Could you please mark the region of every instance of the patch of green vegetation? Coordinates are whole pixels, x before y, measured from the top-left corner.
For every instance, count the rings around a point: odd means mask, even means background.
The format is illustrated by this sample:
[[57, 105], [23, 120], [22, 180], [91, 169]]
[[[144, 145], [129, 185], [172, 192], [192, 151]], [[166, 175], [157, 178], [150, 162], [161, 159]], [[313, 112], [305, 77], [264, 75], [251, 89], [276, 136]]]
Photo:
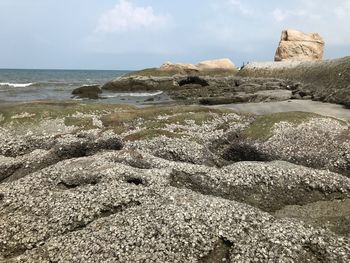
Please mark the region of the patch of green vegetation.
[[[159, 129], [163, 128], [168, 124], [174, 123], [183, 124], [190, 120], [194, 120], [196, 124], [201, 124], [206, 121], [210, 120], [214, 117], [210, 114], [213, 113], [222, 114], [227, 113], [231, 113], [234, 111], [223, 109], [212, 109], [203, 107], [195, 106], [171, 106], [161, 107], [152, 107], [136, 109], [109, 114], [102, 117], [102, 121], [104, 125], [109, 128], [118, 128], [120, 132], [126, 131], [132, 128], [136, 125], [140, 119], [144, 122], [142, 125], [143, 128], [154, 129]], [[169, 118], [163, 119], [158, 119], [159, 116], [169, 116]]]
[[[149, 129], [148, 136], [153, 133], [157, 134], [168, 124], [185, 124], [191, 120], [196, 124], [200, 125], [207, 121], [211, 121], [214, 117], [212, 113], [220, 114], [231, 113], [235, 111], [223, 109], [214, 109], [197, 106], [156, 106], [141, 108], [126, 105], [84, 104], [77, 102], [31, 102], [29, 103], [8, 103], [0, 105], [0, 125], [5, 126], [10, 123], [16, 128], [17, 125], [28, 129], [39, 123], [40, 121], [54, 119], [59, 119], [63, 120], [65, 125], [70, 126], [75, 126], [78, 130], [96, 128], [93, 124], [91, 115], [98, 115], [106, 129], [113, 129], [116, 133], [120, 134], [139, 127]], [[164, 135], [173, 136], [184, 131], [180, 129], [173, 134], [167, 132], [163, 132]], [[162, 116], [166, 118], [158, 118]]]
[[89, 121], [77, 118], [75, 119], [68, 119], [76, 113], [91, 114], [105, 114], [116, 111], [130, 110], [136, 107], [125, 105], [89, 104], [84, 104], [77, 102], [40, 102], [11, 103], [5, 103], [0, 105], [0, 116], [3, 116], [0, 120], [0, 125], [5, 125], [10, 122], [16, 125], [31, 125], [36, 123], [41, 120], [61, 118], [63, 119], [68, 118], [65, 122], [69, 125], [75, 122], [79, 124], [79, 126], [84, 126], [84, 123], [90, 126]]
[[160, 129], [148, 129], [137, 132], [136, 132], [125, 137], [124, 136], [124, 140], [130, 141], [143, 140], [156, 138], [161, 136], [165, 136], [169, 138], [179, 138], [183, 137], [183, 135], [176, 133]]
[[82, 118], [72, 117], [65, 117], [64, 122], [65, 125], [68, 126], [73, 126], [86, 129], [91, 129], [95, 128], [93, 124], [92, 118], [88, 117], [87, 118], [83, 117]]
[[276, 123], [283, 122], [287, 122], [292, 123], [297, 125], [302, 123], [312, 118], [319, 117], [323, 117], [317, 114], [304, 112], [285, 112], [281, 113], [276, 113], [262, 116], [258, 116], [255, 120], [248, 128], [243, 131], [242, 135], [250, 139], [257, 140], [261, 139], [262, 140], [267, 139], [272, 136], [273, 127]]
[[210, 113], [212, 112], [199, 112], [195, 113], [185, 113], [171, 117], [167, 120], [168, 122], [173, 123], [184, 125], [185, 124], [189, 121], [194, 121], [195, 124], [200, 125], [201, 125], [206, 122], [214, 119], [214, 116]]
[[343, 131], [340, 135], [338, 139], [338, 140], [343, 141], [345, 142], [350, 141], [350, 127], [348, 126], [349, 128]]

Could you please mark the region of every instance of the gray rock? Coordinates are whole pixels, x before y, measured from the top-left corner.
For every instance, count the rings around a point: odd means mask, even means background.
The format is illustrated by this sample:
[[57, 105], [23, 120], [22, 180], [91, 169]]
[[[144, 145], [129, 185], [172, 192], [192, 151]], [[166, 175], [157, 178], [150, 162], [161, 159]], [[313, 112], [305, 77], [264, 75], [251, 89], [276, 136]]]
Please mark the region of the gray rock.
[[56, 163], [62, 160], [79, 157], [90, 155], [102, 150], [122, 150], [123, 144], [120, 137], [110, 132], [101, 133], [87, 132], [81, 132], [74, 135], [70, 134], [64, 135], [52, 140], [50, 144], [52, 146], [44, 151], [43, 146], [47, 146], [45, 142], [42, 146], [38, 145], [38, 148], [27, 154], [21, 155], [16, 158], [4, 157], [0, 156], [0, 168], [2, 168], [0, 174], [0, 183], [17, 180], [35, 171], [39, 170]]
[[316, 226], [326, 227], [330, 229], [334, 232], [340, 235], [346, 235], [350, 236], [350, 199], [345, 199], [341, 200], [325, 201], [320, 201], [313, 203], [307, 204], [302, 206], [298, 205], [293, 205], [287, 206], [278, 211], [276, 211], [274, 215], [279, 218], [296, 218], [300, 219], [309, 224]]
[[[242, 137], [236, 137], [231, 141], [230, 145], [223, 154], [225, 159], [232, 160], [265, 160], [283, 160], [302, 165], [319, 169], [328, 169], [335, 172], [350, 176], [350, 144], [347, 136], [348, 126], [345, 122], [330, 118], [314, 115], [309, 115], [310, 119], [285, 121], [270, 123], [276, 115], [271, 115], [271, 117], [262, 117], [257, 122], [257, 126], [251, 125], [254, 127], [252, 130], [248, 127], [246, 132], [248, 137], [244, 137], [244, 131]], [[266, 127], [271, 127], [271, 129], [266, 135]], [[305, 116], [300, 115], [300, 118], [305, 118]], [[289, 112], [284, 114], [288, 116]], [[254, 132], [253, 136], [250, 132]]]
[[[248, 205], [171, 186], [170, 171], [166, 169], [158, 169], [142, 170], [110, 161], [112, 153], [92, 156], [64, 161], [12, 183], [0, 185], [0, 192], [2, 196], [0, 203], [0, 254], [3, 260], [12, 262], [75, 261], [94, 262], [99, 261], [122, 262], [158, 261], [167, 262], [196, 262], [210, 259], [219, 261], [223, 259], [230, 262], [255, 259], [259, 261], [305, 261], [320, 258], [325, 261], [344, 262], [349, 261], [350, 251], [349, 240], [344, 237], [339, 237], [326, 230], [316, 229], [288, 219], [279, 220], [270, 215]], [[248, 183], [243, 180], [242, 184]]]
[[158, 76], [142, 76], [133, 75], [129, 76], [123, 76], [116, 79], [105, 84], [102, 89], [113, 91], [138, 91], [161, 90], [166, 92], [174, 99], [179, 100], [183, 100], [195, 102], [199, 101], [202, 104], [210, 105], [241, 102], [259, 102], [266, 101], [285, 100], [291, 98], [290, 90], [297, 85], [291, 82], [275, 79], [249, 78], [242, 78], [234, 76], [194, 76], [190, 75]]
[[[119, 135], [105, 127], [85, 131], [65, 126], [62, 120], [41, 120], [30, 127], [29, 131], [10, 124], [0, 128], [0, 169], [0, 176], [5, 179], [0, 185], [0, 262], [251, 262], [350, 262], [350, 239], [346, 227], [348, 223], [348, 201], [350, 197], [350, 179], [345, 176], [349, 166], [348, 124], [339, 120], [313, 115], [294, 113], [259, 117], [232, 113], [199, 112], [197, 118], [191, 118], [197, 112], [186, 112], [186, 119], [169, 110], [158, 116], [132, 119], [128, 130]], [[123, 142], [119, 139], [163, 121], [162, 129], [172, 134], [180, 130], [175, 138], [161, 137]], [[332, 208], [338, 208], [335, 218], [329, 218]], [[103, 118], [88, 113], [96, 121]], [[267, 162], [271, 159], [288, 161]]]
[[238, 75], [242, 77], [278, 78], [295, 82], [299, 82], [303, 84], [295, 88], [302, 92], [310, 93], [312, 94], [306, 94], [307, 97], [311, 95], [314, 100], [336, 103], [350, 106], [350, 91], [349, 87], [350, 77], [348, 73], [350, 65], [350, 57], [343, 57], [345, 58], [308, 62], [301, 62], [297, 61], [283, 62], [251, 63], [247, 65], [243, 69], [239, 71]]

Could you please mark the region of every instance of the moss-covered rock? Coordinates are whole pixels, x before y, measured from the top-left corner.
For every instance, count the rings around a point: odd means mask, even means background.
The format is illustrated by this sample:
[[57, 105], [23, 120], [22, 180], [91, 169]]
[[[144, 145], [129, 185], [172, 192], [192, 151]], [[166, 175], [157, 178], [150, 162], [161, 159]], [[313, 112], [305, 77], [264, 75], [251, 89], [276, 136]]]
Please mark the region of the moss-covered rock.
[[322, 118], [322, 116], [313, 113], [301, 112], [285, 112], [283, 113], [277, 113], [259, 116], [257, 116], [254, 122], [246, 129], [241, 133], [245, 138], [255, 140], [263, 140], [267, 139], [273, 135], [274, 127], [277, 124], [281, 122], [287, 122], [296, 125], [300, 124], [312, 118]]
[[339, 120], [310, 113], [296, 112], [288, 112], [256, 117], [252, 123], [240, 132], [227, 137], [222, 143], [229, 141], [229, 146], [223, 153], [225, 159], [236, 161], [253, 160], [283, 160], [302, 165], [319, 169], [327, 169], [350, 176], [350, 139], [348, 131], [349, 127], [348, 123]]

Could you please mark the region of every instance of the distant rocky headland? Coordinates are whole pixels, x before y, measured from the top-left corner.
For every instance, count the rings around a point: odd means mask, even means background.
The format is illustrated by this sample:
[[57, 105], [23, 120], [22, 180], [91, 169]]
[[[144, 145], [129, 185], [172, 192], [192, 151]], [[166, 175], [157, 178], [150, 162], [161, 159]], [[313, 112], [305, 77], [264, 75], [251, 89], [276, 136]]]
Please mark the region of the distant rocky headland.
[[152, 68], [134, 72], [118, 78], [103, 85], [102, 90], [116, 91], [159, 90], [167, 92], [173, 99], [187, 103], [214, 104], [245, 102], [277, 101], [293, 99], [307, 99], [342, 104], [350, 107], [350, 56], [338, 59], [322, 60], [323, 55], [324, 41], [317, 33], [306, 34], [293, 30], [282, 31], [282, 36], [275, 55], [276, 62], [252, 62], [239, 69], [228, 59], [223, 59], [201, 62], [196, 65], [166, 62], [158, 68]]
[[[288, 30], [283, 32], [275, 57], [276, 62], [250, 63], [239, 69], [229, 59], [209, 60], [195, 64], [165, 63], [159, 67], [133, 72], [112, 80], [101, 87], [97, 85], [85, 86], [74, 90], [72, 96], [91, 100], [73, 101], [39, 101], [20, 103], [0, 103], [0, 262], [196, 262], [200, 263], [239, 262], [350, 262], [350, 120], [301, 111], [267, 113], [259, 115], [231, 110], [220, 106], [224, 104], [297, 100], [304, 103], [313, 100], [332, 102], [350, 106], [350, 57], [322, 61], [324, 41], [317, 35]], [[97, 99], [106, 91], [121, 92], [159, 91], [171, 97], [173, 102], [160, 104], [150, 101], [139, 107], [132, 105], [102, 104]]]

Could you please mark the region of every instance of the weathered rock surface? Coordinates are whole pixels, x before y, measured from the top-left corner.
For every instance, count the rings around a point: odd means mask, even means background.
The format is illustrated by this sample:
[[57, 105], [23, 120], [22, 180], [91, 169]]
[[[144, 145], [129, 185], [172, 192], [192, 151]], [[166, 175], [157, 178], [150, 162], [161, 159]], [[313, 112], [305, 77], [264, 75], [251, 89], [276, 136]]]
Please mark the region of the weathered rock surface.
[[321, 201], [300, 206], [301, 205], [295, 205], [287, 206], [280, 210], [275, 212], [274, 215], [279, 218], [296, 218], [301, 219], [305, 222], [312, 225], [317, 226], [324, 226], [341, 235], [350, 235], [350, 199], [343, 199], [345, 200]]
[[50, 137], [42, 138], [41, 143], [37, 142], [36, 146], [40, 148], [34, 150], [28, 147], [28, 153], [15, 158], [5, 157], [0, 155], [0, 183], [17, 180], [37, 170], [39, 170], [56, 163], [62, 160], [91, 155], [101, 150], [120, 150], [123, 146], [121, 140], [117, 135], [111, 132], [102, 132], [92, 131], [90, 132], [80, 132], [74, 135], [68, 134], [54, 138]]
[[170, 77], [134, 76], [128, 76], [120, 77], [112, 81], [105, 84], [102, 88], [111, 91], [120, 91], [161, 90], [166, 92], [174, 99], [194, 103], [207, 104], [211, 105], [216, 104], [222, 104], [238, 102], [251, 102], [274, 101], [280, 101], [287, 100], [293, 97], [292, 91], [301, 84], [271, 78], [267, 79], [257, 78], [223, 77], [211, 76], [183, 76], [179, 75]]
[[[91, 261], [136, 262], [147, 260], [204, 262], [205, 258], [212, 257], [212, 263], [223, 259], [215, 257], [215, 247], [226, 248], [224, 257], [227, 261], [248, 260], [255, 258], [261, 261], [283, 261], [291, 259], [298, 262], [319, 258], [327, 261], [346, 262], [350, 257], [348, 238], [340, 237], [327, 231], [304, 226], [300, 223], [287, 220], [277, 220], [268, 214], [247, 205], [206, 194], [201, 194], [183, 187], [174, 186], [172, 182], [176, 182], [168, 169], [150, 170], [140, 170], [110, 161], [114, 154], [109, 153], [100, 155], [65, 161], [15, 182], [0, 186], [2, 197], [0, 225], [1, 245], [0, 254], [8, 261]], [[248, 185], [243, 177], [242, 185]]]
[[344, 57], [344, 58], [321, 61], [295, 62], [255, 63], [251, 63], [247, 65], [243, 69], [239, 71], [238, 75], [244, 77], [278, 78], [294, 82], [295, 83], [299, 82], [301, 84], [292, 92], [295, 94], [299, 94], [303, 97], [307, 96], [314, 100], [342, 104], [350, 107], [350, 73], [350, 57]]
[[324, 51], [324, 42], [322, 38], [319, 34], [315, 33], [310, 33], [308, 34], [295, 30], [290, 29], [282, 31], [281, 39], [275, 55], [275, 61], [295, 60], [300, 61], [305, 61], [322, 60]]
[[223, 59], [211, 60], [202, 61], [196, 65], [201, 71], [220, 70], [228, 70], [226, 71], [232, 70], [232, 71], [236, 70], [236, 68], [232, 61], [230, 59], [226, 58]]
[[160, 71], [168, 71], [173, 72], [177, 71], [180, 73], [184, 73], [197, 72], [204, 71], [208, 72], [213, 71], [233, 71], [231, 72], [237, 71], [236, 67], [235, 66], [231, 60], [227, 58], [223, 58], [225, 59], [208, 60], [200, 62], [196, 65], [192, 64], [177, 63], [167, 62], [161, 65], [159, 68]]
[[98, 99], [100, 94], [102, 93], [102, 90], [101, 90], [99, 85], [91, 85], [87, 86], [84, 86], [77, 88], [72, 91], [72, 95], [79, 98]]
[[310, 167], [329, 170], [350, 176], [350, 141], [348, 140], [349, 128], [348, 123], [330, 118], [324, 118], [321, 116], [303, 113], [296, 114], [285, 113], [283, 114], [274, 114], [257, 118], [255, 122], [240, 134], [235, 134], [230, 147], [225, 150], [224, 154], [226, 159], [236, 160], [234, 161], [247, 160], [252, 157], [260, 160], [285, 160], [294, 163]]
[[[66, 126], [63, 117], [48, 120], [47, 113], [26, 126], [31, 132], [24, 137], [11, 118], [11, 112], [6, 111], [6, 120], [1, 125], [0, 149], [6, 148], [0, 159], [0, 165], [19, 172], [24, 164], [37, 166], [23, 177], [0, 183], [0, 262], [224, 262], [345, 262], [350, 262], [349, 214], [350, 178], [345, 176], [349, 170], [349, 125], [344, 122], [311, 114], [289, 113], [291, 115], [269, 116], [264, 119], [249, 115], [241, 115], [234, 112], [195, 107], [114, 108], [108, 105], [98, 111], [79, 108], [68, 108], [69, 116], [92, 117], [100, 128], [91, 129], [87, 123], [83, 126]], [[38, 158], [54, 152], [61, 157], [46, 166], [47, 158]], [[44, 132], [37, 127], [52, 127]], [[340, 173], [321, 170], [325, 168], [336, 170]], [[338, 211], [330, 218], [332, 207]], [[25, 139], [35, 137], [35, 143]], [[123, 149], [119, 138], [124, 138]]]
[[193, 64], [177, 63], [173, 63], [168, 61], [168, 62], [163, 63], [159, 68], [160, 71], [167, 71], [171, 72], [175, 71], [187, 73], [199, 71], [198, 67]]
[[[212, 105], [233, 103], [277, 101], [292, 99], [314, 100], [340, 104], [350, 107], [350, 62], [350, 57], [322, 61], [284, 60], [280, 62], [250, 63], [238, 71], [227, 70], [223, 69], [219, 70], [210, 69], [222, 64], [221, 68], [230, 67], [230, 63], [224, 60], [217, 62], [213, 61], [203, 62], [203, 70], [197, 70], [198, 65], [178, 64], [167, 63], [163, 65], [163, 69], [147, 69], [131, 73], [108, 82], [101, 89], [118, 92], [123, 91], [142, 91], [159, 90], [170, 96], [173, 100]], [[285, 41], [290, 42], [298, 41], [303, 38], [298, 34], [290, 33], [289, 38], [293, 41]], [[314, 35], [304, 37], [305, 42], [311, 41]], [[289, 91], [293, 92], [289, 98]]]

